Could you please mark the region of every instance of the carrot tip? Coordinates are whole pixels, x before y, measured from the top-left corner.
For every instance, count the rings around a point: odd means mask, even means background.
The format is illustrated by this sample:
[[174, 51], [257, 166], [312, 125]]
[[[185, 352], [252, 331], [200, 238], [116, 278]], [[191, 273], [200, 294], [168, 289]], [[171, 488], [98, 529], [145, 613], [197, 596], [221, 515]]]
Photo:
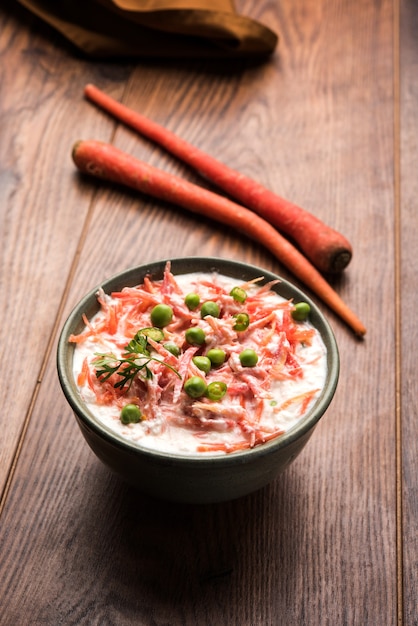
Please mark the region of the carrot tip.
[[347, 267], [351, 260], [352, 254], [350, 250], [346, 249], [342, 250], [338, 250], [331, 259], [330, 266], [332, 273], [338, 273], [342, 271]]
[[76, 161], [76, 155], [78, 150], [80, 146], [83, 142], [82, 140], [77, 140], [73, 145], [71, 154], [72, 154], [73, 161]]

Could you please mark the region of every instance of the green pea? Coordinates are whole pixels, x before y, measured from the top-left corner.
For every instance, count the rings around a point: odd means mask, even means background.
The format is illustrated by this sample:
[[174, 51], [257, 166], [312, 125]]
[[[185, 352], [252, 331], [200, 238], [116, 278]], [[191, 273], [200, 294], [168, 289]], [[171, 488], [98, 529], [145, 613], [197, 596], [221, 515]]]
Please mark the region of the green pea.
[[226, 356], [226, 352], [223, 350], [219, 348], [213, 348], [208, 351], [206, 355], [209, 360], [214, 367], [219, 366], [220, 366], [225, 362]]
[[309, 315], [310, 311], [310, 306], [308, 303], [304, 302], [300, 302], [296, 304], [295, 304], [294, 308], [291, 313], [292, 316], [294, 320], [299, 321], [303, 321], [307, 319]]
[[193, 376], [187, 380], [184, 384], [184, 391], [192, 398], [198, 398], [203, 396], [206, 392], [207, 387], [204, 380], [198, 376]]
[[192, 358], [192, 360], [195, 365], [202, 371], [206, 373], [210, 371], [211, 367], [211, 363], [210, 359], [206, 356], [197, 356]]
[[201, 317], [203, 318], [209, 315], [215, 318], [218, 318], [220, 314], [220, 309], [219, 305], [215, 302], [211, 301], [207, 301], [202, 304], [201, 311]]
[[207, 397], [212, 400], [217, 401], [221, 400], [225, 395], [227, 390], [227, 386], [225, 382], [221, 381], [212, 381], [208, 386], [206, 392]]
[[155, 341], [158, 342], [162, 341], [164, 339], [164, 335], [163, 331], [159, 328], [155, 327], [145, 327], [147, 328], [143, 328], [137, 333], [139, 334], [146, 335], [144, 336], [149, 337]]
[[152, 309], [151, 314], [151, 320], [153, 325], [159, 328], [162, 328], [168, 325], [172, 320], [173, 314], [173, 310], [169, 305], [161, 303], [157, 305]]
[[240, 313], [233, 316], [235, 320], [236, 320], [234, 326], [233, 324], [233, 329], [239, 332], [247, 330], [250, 320], [249, 316], [247, 313], [243, 312], [244, 313]]
[[142, 418], [142, 413], [140, 409], [137, 405], [133, 404], [126, 404], [122, 409], [120, 415], [120, 419], [123, 424], [136, 423], [140, 422]]
[[184, 301], [189, 310], [193, 310], [192, 311], [196, 310], [200, 303], [200, 297], [197, 293], [191, 292], [185, 296]]
[[185, 334], [185, 338], [188, 343], [192, 345], [204, 345], [206, 337], [204, 331], [199, 327], [195, 326], [186, 330]]
[[244, 303], [247, 297], [247, 292], [243, 289], [241, 287], [235, 286], [230, 292], [230, 294], [236, 302], [243, 303]]
[[180, 355], [180, 348], [173, 342], [168, 342], [164, 344], [164, 347], [172, 354], [177, 357]]
[[252, 367], [256, 365], [258, 361], [258, 357], [256, 353], [253, 349], [244, 349], [239, 355], [240, 362], [243, 367]]

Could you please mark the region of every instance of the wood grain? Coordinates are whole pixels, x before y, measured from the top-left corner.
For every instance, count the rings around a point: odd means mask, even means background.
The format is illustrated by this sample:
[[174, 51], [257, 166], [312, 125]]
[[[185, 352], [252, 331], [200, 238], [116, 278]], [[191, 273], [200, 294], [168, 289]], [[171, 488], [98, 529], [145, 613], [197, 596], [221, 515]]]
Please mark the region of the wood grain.
[[[7, 0], [0, 9], [0, 44], [1, 76], [0, 135], [1, 289], [0, 360], [2, 386], [0, 479], [3, 490], [0, 545], [1, 626], [54, 624], [239, 625], [247, 626], [416, 624], [416, 448], [414, 424], [414, 364], [408, 341], [414, 334], [414, 217], [415, 181], [413, 167], [416, 145], [411, 130], [416, 122], [416, 51], [413, 27], [417, 9], [407, 0], [402, 3], [402, 273], [402, 367], [404, 516], [398, 519], [396, 363], [396, 239], [394, 112], [394, 7], [392, 1], [304, 0], [291, 3], [247, 2], [240, 3], [243, 13], [266, 20], [281, 36], [278, 53], [262, 64], [203, 61], [140, 61], [136, 63], [97, 63], [76, 57], [54, 33]], [[338, 319], [324, 309], [337, 335], [341, 358], [341, 378], [336, 397], [305, 451], [285, 473], [264, 490], [234, 502], [211, 506], [171, 505], [143, 497], [109, 473], [87, 447], [58, 386], [55, 364], [56, 337], [67, 314], [80, 297], [100, 280], [135, 264], [173, 256], [213, 255], [249, 261], [290, 278], [284, 268], [251, 239], [163, 203], [76, 175], [69, 154], [76, 139], [92, 138], [108, 141], [146, 161], [206, 185], [182, 164], [100, 112], [82, 98], [83, 85], [90, 81], [212, 154], [306, 208], [345, 233], [354, 245], [354, 258], [344, 276], [334, 281], [337, 289], [370, 329], [364, 342], [358, 342]], [[403, 534], [403, 588], [397, 584], [397, 532]], [[11, 379], [9, 356], [25, 346], [21, 372]]]
[[400, 24], [400, 153], [399, 184], [400, 188], [399, 225], [399, 300], [401, 328], [400, 337], [401, 342], [399, 347], [401, 356], [400, 381], [401, 404], [400, 408], [401, 450], [402, 471], [400, 487], [402, 499], [403, 528], [399, 530], [404, 568], [400, 572], [404, 601], [401, 607], [404, 612], [406, 624], [416, 624], [418, 611], [417, 587], [418, 557], [418, 507], [417, 462], [418, 455], [417, 434], [416, 360], [411, 349], [416, 330], [414, 299], [418, 262], [416, 256], [416, 202], [418, 187], [415, 167], [418, 157], [418, 147], [416, 130], [418, 121], [417, 105], [418, 89], [418, 47], [417, 40], [418, 16], [417, 5], [406, 0], [401, 3]]
[[[56, 50], [50, 42], [30, 31], [30, 25], [1, 12], [1, 34], [2, 96], [0, 105], [1, 127], [0, 155], [2, 184], [0, 189], [2, 212], [1, 255], [1, 312], [0, 337], [1, 363], [9, 383], [2, 390], [2, 444], [0, 448], [0, 493], [4, 487], [13, 458], [43, 375], [44, 360], [48, 356], [49, 342], [69, 274], [89, 210], [89, 199], [93, 194], [91, 188], [84, 188], [84, 203], [80, 197], [80, 190], [73, 185], [73, 169], [69, 155], [75, 126], [82, 132], [103, 132], [110, 139], [113, 123], [93, 116], [89, 122], [82, 115], [82, 103], [79, 97], [83, 84], [80, 80], [80, 62]], [[19, 353], [19, 375], [6, 374], [12, 366], [8, 355]], [[21, 338], [17, 346], [16, 337]]]

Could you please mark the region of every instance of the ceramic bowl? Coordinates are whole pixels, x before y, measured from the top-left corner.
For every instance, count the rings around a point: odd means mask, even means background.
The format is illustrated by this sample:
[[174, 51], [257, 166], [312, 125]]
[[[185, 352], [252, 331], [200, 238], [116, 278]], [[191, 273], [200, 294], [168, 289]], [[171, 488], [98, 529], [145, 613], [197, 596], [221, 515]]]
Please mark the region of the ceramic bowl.
[[[123, 479], [149, 495], [172, 501], [195, 503], [220, 502], [244, 496], [261, 488], [277, 477], [299, 454], [307, 443], [320, 419], [327, 409], [335, 393], [339, 374], [339, 356], [336, 341], [330, 326], [316, 304], [296, 286], [283, 279], [274, 288], [283, 298], [309, 302], [311, 308], [310, 320], [319, 331], [327, 349], [327, 360], [328, 372], [324, 388], [312, 409], [293, 427], [282, 436], [248, 450], [236, 452], [220, 456], [184, 456], [154, 452], [140, 447], [109, 430], [87, 409], [80, 397], [72, 369], [74, 346], [69, 340], [70, 335], [80, 333], [83, 328], [82, 314], [92, 317], [98, 310], [96, 295], [99, 286], [107, 293], [140, 284], [148, 273], [155, 279], [162, 279], [166, 259], [150, 264], [132, 268], [122, 272], [94, 287], [74, 308], [66, 321], [60, 334], [57, 356], [58, 377], [64, 394], [72, 409], [85, 440], [100, 460]], [[262, 276], [266, 282], [275, 280], [279, 277], [263, 269], [245, 263], [215, 258], [188, 257], [184, 258], [170, 259], [173, 274], [215, 271], [245, 281]]]

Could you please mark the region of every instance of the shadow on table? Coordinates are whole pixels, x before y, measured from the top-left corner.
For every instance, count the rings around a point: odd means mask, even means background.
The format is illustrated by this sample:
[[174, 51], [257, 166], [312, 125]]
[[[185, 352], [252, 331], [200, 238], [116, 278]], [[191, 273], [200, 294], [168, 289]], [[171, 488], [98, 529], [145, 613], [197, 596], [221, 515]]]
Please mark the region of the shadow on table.
[[[78, 521], [77, 544], [79, 552], [78, 572], [87, 584], [96, 574], [102, 586], [100, 601], [111, 612], [149, 616], [157, 611], [156, 623], [182, 623], [177, 611], [196, 612], [219, 617], [229, 603], [263, 602], [269, 586], [277, 596], [288, 594], [299, 571], [306, 547], [301, 542], [301, 537], [306, 537], [303, 525], [306, 515], [302, 511], [308, 499], [302, 480], [293, 466], [267, 487], [249, 496], [231, 502], [208, 505], [173, 504], [153, 499], [124, 484], [100, 466], [96, 466], [88, 487], [83, 486], [84, 495], [89, 499]], [[67, 570], [67, 583], [78, 585], [77, 580]]]

